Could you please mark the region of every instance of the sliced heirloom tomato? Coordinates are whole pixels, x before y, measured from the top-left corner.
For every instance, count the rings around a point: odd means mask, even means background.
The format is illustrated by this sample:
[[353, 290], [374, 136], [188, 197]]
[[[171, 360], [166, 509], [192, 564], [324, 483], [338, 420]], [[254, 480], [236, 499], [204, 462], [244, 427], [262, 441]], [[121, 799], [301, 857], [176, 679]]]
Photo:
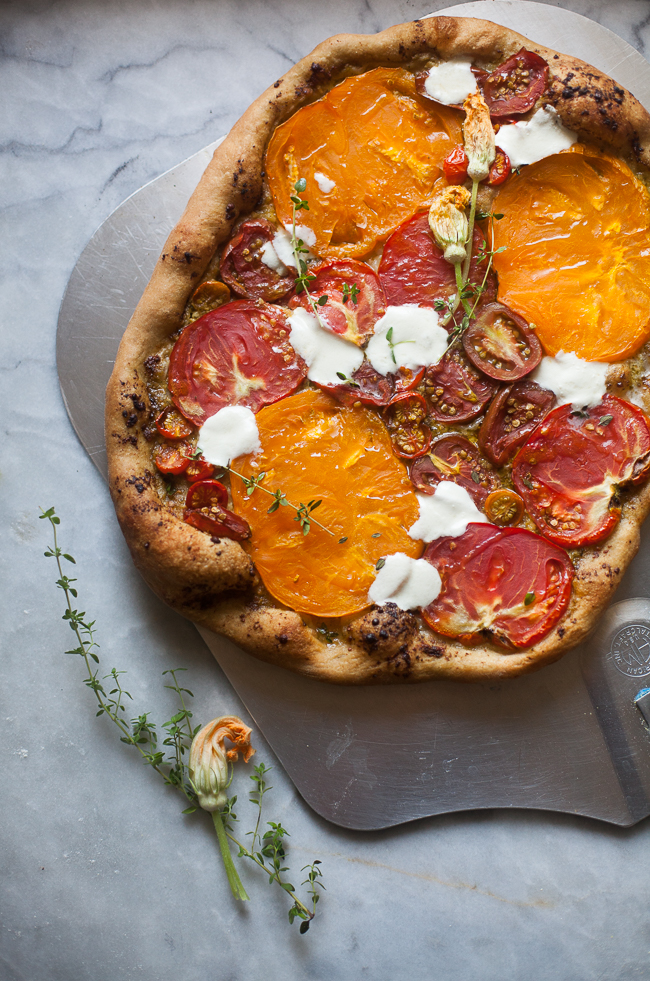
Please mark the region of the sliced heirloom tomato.
[[263, 262], [263, 249], [275, 237], [276, 229], [265, 218], [245, 221], [223, 251], [220, 267], [220, 273], [223, 279], [238, 296], [247, 299], [261, 299], [268, 302], [274, 302], [288, 295], [294, 287], [295, 273], [288, 269], [283, 276]]
[[426, 401], [422, 395], [407, 392], [395, 396], [384, 411], [384, 420], [390, 434], [394, 452], [403, 459], [414, 459], [423, 455], [428, 449], [431, 442], [431, 432], [426, 421], [428, 413]]
[[191, 296], [186, 312], [185, 326], [209, 312], [229, 302], [231, 297], [230, 289], [222, 282], [215, 280], [207, 280], [200, 284]]
[[538, 55], [522, 47], [519, 52], [507, 60], [486, 76], [482, 77], [479, 82], [482, 89], [484, 98], [492, 117], [497, 118], [520, 115], [529, 111], [535, 104], [547, 86], [549, 69], [548, 63]]
[[197, 529], [218, 537], [225, 537], [240, 541], [250, 538], [251, 534], [250, 526], [242, 517], [227, 509], [228, 494], [224, 485], [215, 480], [202, 480], [191, 485], [187, 494], [183, 520]]
[[368, 360], [364, 360], [360, 368], [356, 370], [348, 381], [342, 380], [340, 385], [332, 386], [316, 382], [321, 388], [342, 404], [350, 406], [358, 404], [376, 408], [386, 407], [396, 395], [411, 391], [419, 385], [424, 376], [425, 368], [421, 367], [415, 371], [402, 367], [395, 373], [384, 376], [377, 372]]
[[172, 406], [168, 406], [155, 418], [155, 425], [161, 436], [171, 440], [183, 440], [190, 436], [193, 432], [194, 428], [180, 412]]
[[[427, 214], [417, 214], [399, 226], [386, 242], [378, 272], [389, 305], [417, 304], [424, 306], [434, 306], [437, 300], [446, 300], [456, 292], [454, 267], [444, 259], [443, 252], [435, 243], [430, 229]], [[484, 279], [486, 267], [485, 260], [480, 261], [476, 258], [485, 240], [483, 233], [477, 227], [473, 239], [473, 256], [470, 268], [469, 283], [474, 286], [480, 286]], [[496, 277], [489, 273], [482, 298], [488, 302], [496, 297]]]
[[455, 638], [469, 644], [487, 640], [507, 648], [525, 648], [539, 641], [550, 631], [564, 613], [570, 600], [573, 568], [568, 556], [564, 551], [533, 532], [518, 528], [499, 528], [485, 524], [470, 524], [461, 537], [437, 539], [427, 547], [424, 556], [439, 572], [442, 582], [441, 593], [434, 602], [422, 610], [423, 619], [438, 633]]
[[[309, 294], [319, 305], [319, 316], [326, 327], [354, 343], [359, 344], [372, 333], [376, 323], [386, 312], [386, 299], [378, 276], [367, 263], [354, 260], [338, 260], [309, 269]], [[300, 304], [310, 313], [313, 307], [306, 295], [302, 293], [292, 298], [289, 304], [292, 308]]]
[[519, 447], [527, 439], [547, 413], [554, 407], [556, 399], [554, 393], [527, 379], [523, 379], [498, 391], [492, 401], [480, 428], [478, 438], [479, 446], [486, 457], [499, 467], [504, 465]]
[[495, 146], [495, 159], [492, 164], [487, 179], [483, 182], [494, 187], [503, 184], [511, 174], [512, 169], [510, 160], [507, 154], [500, 147]]
[[597, 407], [573, 412], [571, 405], [562, 405], [550, 412], [514, 458], [512, 475], [515, 486], [525, 502], [527, 510], [543, 534], [552, 541], [565, 547], [577, 547], [599, 542], [609, 535], [620, 519], [621, 510], [618, 491], [644, 481], [650, 472], [650, 421], [639, 408], [607, 394]]
[[191, 455], [193, 451], [189, 444], [181, 443], [173, 445], [167, 444], [161, 446], [154, 458], [155, 465], [160, 472], [166, 475], [179, 475], [185, 471], [189, 465]]
[[525, 511], [523, 499], [515, 492], [507, 488], [502, 488], [491, 493], [487, 496], [484, 508], [485, 514], [491, 522], [499, 526], [516, 525], [522, 520]]
[[212, 477], [216, 468], [201, 457], [201, 458], [191, 460], [185, 472], [185, 476], [188, 481], [192, 483], [198, 481], [202, 481], [207, 480]]
[[479, 306], [473, 319], [463, 335], [463, 347], [470, 361], [483, 372], [490, 377], [500, 381], [514, 381], [528, 374], [540, 363], [543, 352], [539, 341], [524, 319], [502, 304], [494, 302]]
[[498, 389], [498, 383], [475, 368], [460, 350], [450, 349], [437, 364], [428, 368], [425, 374], [423, 384], [431, 416], [438, 422], [454, 423], [468, 421], [479, 415]]
[[[468, 178], [469, 159], [462, 145], [457, 145], [443, 161], [443, 170], [449, 184], [463, 184]], [[511, 164], [508, 156], [498, 145], [495, 149], [495, 159], [490, 167], [489, 174], [480, 183], [492, 186], [497, 186], [503, 183], [511, 173]]]
[[476, 447], [467, 438], [454, 434], [436, 439], [430, 447], [427, 455], [420, 458], [409, 466], [409, 473], [416, 490], [425, 494], [434, 494], [437, 485], [442, 481], [451, 481], [465, 488], [478, 506], [483, 507], [488, 494], [499, 486], [499, 480], [491, 470], [490, 464], [481, 457]]
[[244, 405], [256, 412], [263, 406], [278, 401], [295, 390], [306, 376], [307, 367], [289, 343], [289, 326], [285, 311], [279, 307], [239, 299], [201, 317], [184, 330], [172, 351], [169, 370], [169, 387], [173, 400], [185, 417], [198, 426], [226, 405]]

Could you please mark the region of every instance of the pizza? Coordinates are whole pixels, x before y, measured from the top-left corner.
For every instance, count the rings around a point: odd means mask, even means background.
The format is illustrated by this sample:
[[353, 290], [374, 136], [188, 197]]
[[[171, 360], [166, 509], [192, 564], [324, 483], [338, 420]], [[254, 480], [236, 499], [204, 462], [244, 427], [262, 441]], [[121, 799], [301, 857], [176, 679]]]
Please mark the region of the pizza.
[[554, 661], [589, 635], [638, 547], [640, 527], [650, 508], [650, 377], [647, 373], [650, 333], [650, 117], [630, 93], [590, 66], [481, 19], [431, 17], [369, 36], [341, 35], [323, 43], [260, 96], [223, 141], [172, 234], [123, 338], [107, 392], [106, 427], [111, 495], [135, 564], [159, 597], [190, 619], [229, 638], [258, 658], [330, 682], [371, 684], [447, 677], [464, 681], [512, 677]]

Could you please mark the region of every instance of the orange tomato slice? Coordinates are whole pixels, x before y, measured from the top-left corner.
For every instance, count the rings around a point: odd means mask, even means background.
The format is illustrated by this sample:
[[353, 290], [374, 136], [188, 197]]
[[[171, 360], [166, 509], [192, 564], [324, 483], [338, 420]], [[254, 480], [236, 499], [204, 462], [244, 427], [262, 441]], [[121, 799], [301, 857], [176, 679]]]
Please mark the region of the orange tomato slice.
[[562, 349], [590, 361], [615, 361], [631, 357], [650, 337], [650, 198], [644, 186], [624, 162], [589, 147], [576, 145], [572, 150], [553, 155], [524, 168], [519, 176], [513, 175], [499, 191], [492, 210], [505, 216], [494, 224], [494, 248], [506, 247], [493, 258], [499, 279], [499, 299], [537, 327], [537, 334], [547, 354], [554, 355]]
[[419, 517], [418, 503], [404, 464], [392, 454], [389, 434], [380, 419], [367, 409], [344, 407], [322, 392], [305, 390], [261, 410], [256, 417], [263, 452], [233, 461], [233, 468], [248, 477], [265, 472], [263, 485], [274, 492], [279, 487], [296, 506], [314, 500], [323, 500], [312, 516], [335, 533], [333, 537], [312, 522], [308, 535], [304, 535], [292, 507], [282, 507], [268, 515], [271, 498], [257, 488], [249, 497], [241, 480], [233, 475], [231, 482], [235, 512], [247, 520], [252, 529], [251, 555], [267, 589], [277, 600], [299, 612], [328, 617], [351, 615], [369, 606], [367, 592], [375, 577], [379, 558], [399, 551], [417, 559], [423, 551], [422, 543], [412, 540], [406, 532]]
[[[362, 257], [402, 222], [430, 201], [434, 183], [442, 174], [442, 162], [453, 146], [461, 141], [461, 112], [431, 103], [416, 92], [414, 77], [403, 69], [379, 68], [345, 80], [320, 100], [302, 108], [276, 130], [267, 149], [265, 167], [278, 219], [284, 223], [292, 222], [291, 197], [296, 180], [303, 177], [308, 185], [301, 197], [309, 202], [309, 211], [299, 210], [296, 222], [307, 226], [316, 234], [315, 254], [327, 258]], [[325, 194], [314, 176], [319, 174], [334, 182], [334, 189]]]

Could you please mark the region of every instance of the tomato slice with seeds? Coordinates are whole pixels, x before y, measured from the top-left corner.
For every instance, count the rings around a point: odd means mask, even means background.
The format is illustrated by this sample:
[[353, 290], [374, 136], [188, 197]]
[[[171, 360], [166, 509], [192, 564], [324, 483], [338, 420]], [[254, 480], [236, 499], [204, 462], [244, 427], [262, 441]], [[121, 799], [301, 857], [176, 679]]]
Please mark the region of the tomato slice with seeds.
[[515, 492], [507, 488], [502, 488], [489, 494], [485, 502], [485, 514], [491, 522], [499, 526], [516, 525], [522, 520], [525, 511], [523, 499]]
[[620, 519], [621, 509], [618, 490], [643, 482], [650, 473], [650, 420], [639, 408], [607, 394], [598, 406], [577, 412], [569, 405], [559, 406], [550, 412], [515, 457], [512, 474], [515, 487], [524, 500], [527, 510], [542, 533], [552, 541], [565, 547], [585, 546], [602, 540], [610, 534]]
[[247, 299], [261, 299], [268, 302], [274, 302], [288, 295], [294, 289], [295, 275], [294, 270], [287, 270], [283, 276], [263, 262], [263, 249], [274, 237], [277, 231], [271, 223], [263, 219], [244, 221], [236, 234], [228, 243], [223, 252], [220, 267], [220, 273], [223, 279], [238, 296]]
[[[430, 229], [427, 214], [417, 214], [398, 227], [386, 242], [378, 272], [388, 305], [418, 304], [424, 306], [434, 306], [437, 300], [446, 300], [456, 292], [454, 267], [444, 259], [443, 252], [435, 243]], [[473, 256], [471, 264], [469, 281], [471, 285], [480, 286], [485, 275], [486, 259], [479, 261], [477, 257], [485, 240], [483, 232], [476, 227], [473, 239]], [[491, 272], [487, 279], [483, 300], [487, 302], [496, 297], [496, 278]]]
[[429, 367], [425, 374], [423, 383], [431, 417], [440, 422], [453, 423], [468, 421], [479, 415], [498, 389], [498, 383], [477, 370], [469, 361], [462, 352], [453, 348], [448, 350], [438, 364]]
[[160, 472], [166, 475], [178, 475], [184, 472], [187, 468], [190, 462], [190, 457], [192, 453], [192, 449], [188, 444], [180, 443], [181, 444], [171, 445], [167, 444], [160, 447], [154, 458], [155, 465]]
[[480, 81], [484, 98], [492, 117], [517, 116], [527, 112], [533, 107], [547, 86], [549, 69], [548, 63], [538, 55], [522, 47], [518, 53], [508, 59]]
[[462, 339], [465, 352], [474, 365], [491, 378], [501, 381], [514, 381], [529, 373], [540, 363], [543, 354], [541, 344], [524, 319], [502, 304], [494, 302], [479, 307], [474, 318], [464, 333]]
[[478, 507], [483, 507], [489, 493], [499, 486], [499, 480], [492, 471], [490, 463], [482, 458], [476, 447], [467, 439], [461, 435], [453, 434], [438, 438], [431, 444], [428, 454], [418, 459], [409, 466], [409, 474], [417, 490], [425, 494], [434, 494], [437, 485], [442, 481], [453, 481], [466, 489]]
[[215, 471], [215, 467], [202, 458], [191, 460], [185, 471], [185, 477], [190, 482], [203, 481], [212, 477]]
[[[336, 260], [309, 270], [314, 279], [308, 284], [311, 296], [319, 305], [319, 317], [327, 328], [355, 343], [360, 345], [365, 338], [372, 334], [375, 324], [386, 311], [386, 300], [378, 275], [367, 263], [354, 260]], [[312, 313], [312, 306], [307, 296], [303, 293], [291, 299], [289, 305], [293, 307], [300, 305]], [[320, 304], [324, 297], [326, 302]]]
[[437, 632], [469, 644], [487, 640], [506, 648], [525, 648], [539, 641], [551, 630], [566, 610], [570, 600], [573, 568], [566, 552], [531, 531], [518, 528], [499, 528], [485, 524], [469, 524], [466, 533], [459, 537], [437, 539], [426, 548], [424, 558], [437, 568], [442, 580], [440, 597], [422, 611], [423, 619]]
[[220, 538], [228, 538], [238, 541], [243, 541], [251, 537], [250, 527], [244, 519], [233, 512], [218, 505], [213, 505], [209, 508], [198, 510], [186, 510], [183, 517], [184, 521], [199, 530]]
[[467, 171], [469, 164], [469, 159], [462, 144], [459, 144], [450, 152], [443, 162], [443, 170], [448, 183], [453, 184], [462, 184], [468, 177]]
[[391, 437], [394, 453], [403, 459], [414, 459], [423, 455], [428, 449], [431, 442], [431, 433], [426, 421], [428, 413], [426, 401], [422, 395], [410, 392], [397, 395], [393, 398], [384, 413], [384, 419]]
[[226, 488], [220, 481], [212, 480], [204, 480], [199, 482], [194, 483], [188, 490], [186, 498], [186, 508], [191, 509], [200, 509], [217, 505], [224, 508], [228, 505], [228, 493]]
[[512, 169], [510, 160], [507, 154], [498, 145], [495, 149], [495, 159], [490, 168], [488, 176], [484, 181], [490, 186], [498, 186], [505, 182], [510, 175]]
[[172, 351], [169, 370], [169, 387], [173, 400], [184, 416], [198, 426], [224, 406], [240, 404], [257, 412], [261, 407], [279, 400], [294, 391], [306, 376], [307, 366], [294, 350], [289, 341], [289, 326], [285, 310], [276, 306], [238, 299], [201, 317], [184, 330]]
[[187, 438], [194, 432], [194, 428], [180, 412], [172, 406], [168, 406], [155, 418], [155, 425], [159, 433], [164, 437], [171, 440], [182, 440]]
[[393, 376], [384, 376], [377, 372], [368, 360], [364, 359], [360, 367], [352, 375], [350, 381], [342, 380], [340, 385], [332, 386], [316, 383], [326, 392], [343, 405], [352, 406], [359, 402], [363, 405], [378, 408], [388, 405], [394, 395]]
[[556, 401], [554, 393], [543, 388], [529, 379], [523, 379], [502, 389], [495, 396], [490, 405], [480, 428], [478, 438], [479, 446], [486, 457], [499, 467], [504, 465], [520, 445], [524, 443], [547, 413], [554, 407]]
[[191, 296], [186, 313], [186, 324], [190, 323], [209, 312], [229, 302], [231, 298], [230, 289], [222, 282], [215, 280], [207, 280], [200, 284]]

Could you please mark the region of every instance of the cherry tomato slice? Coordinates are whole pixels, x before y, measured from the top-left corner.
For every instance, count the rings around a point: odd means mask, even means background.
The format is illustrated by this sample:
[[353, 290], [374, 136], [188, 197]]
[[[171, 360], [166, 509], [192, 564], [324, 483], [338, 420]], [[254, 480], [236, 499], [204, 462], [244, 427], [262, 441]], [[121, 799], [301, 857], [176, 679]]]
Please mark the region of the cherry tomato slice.
[[638, 407], [606, 394], [599, 406], [575, 413], [570, 405], [561, 405], [550, 412], [515, 457], [512, 474], [515, 487], [524, 500], [528, 511], [542, 533], [552, 541], [565, 547], [579, 547], [600, 541], [608, 536], [619, 521], [621, 510], [618, 490], [642, 482], [650, 472], [650, 421]]
[[482, 80], [483, 95], [492, 117], [499, 118], [505, 116], [524, 114], [533, 107], [547, 86], [549, 67], [546, 61], [535, 53], [522, 48], [519, 52], [507, 60]]
[[433, 494], [440, 481], [451, 481], [465, 488], [478, 506], [482, 508], [490, 491], [499, 486], [499, 480], [491, 469], [491, 465], [481, 457], [476, 447], [465, 437], [454, 434], [436, 439], [430, 447], [428, 454], [416, 460], [409, 468], [411, 479], [417, 490], [425, 494]]
[[[357, 344], [361, 344], [364, 338], [372, 334], [375, 324], [386, 311], [385, 295], [378, 276], [367, 263], [354, 260], [337, 260], [310, 270], [309, 274], [315, 277], [309, 284], [309, 292], [319, 305], [319, 315], [324, 325], [334, 332]], [[312, 305], [303, 293], [292, 298], [289, 305], [293, 307], [300, 305], [312, 313]], [[320, 304], [324, 297], [326, 302]]]
[[573, 567], [566, 553], [535, 533], [520, 528], [499, 528], [484, 524], [470, 524], [461, 537], [437, 539], [426, 548], [424, 558], [437, 568], [442, 580], [442, 589], [438, 598], [422, 611], [423, 618], [437, 633], [461, 639], [464, 644], [487, 640], [507, 648], [525, 648], [537, 642], [548, 633], [564, 613], [570, 601]]
[[343, 405], [352, 406], [359, 401], [363, 405], [377, 408], [387, 406], [394, 394], [392, 375], [384, 376], [377, 372], [368, 360], [364, 360], [348, 382], [342, 380], [340, 385], [332, 386], [321, 384], [320, 387]]
[[276, 229], [265, 219], [255, 219], [243, 223], [236, 234], [225, 247], [221, 258], [220, 273], [223, 279], [238, 296], [247, 299], [261, 299], [271, 303], [286, 296], [294, 288], [295, 274], [292, 270], [287, 270], [285, 274], [281, 275], [262, 261], [263, 248], [275, 237]]
[[428, 413], [425, 399], [417, 393], [403, 393], [394, 397], [384, 412], [384, 419], [392, 440], [393, 449], [396, 455], [404, 459], [414, 459], [423, 455], [428, 449], [431, 442], [431, 433], [426, 421]]
[[428, 368], [425, 374], [423, 385], [432, 418], [439, 422], [454, 423], [467, 421], [479, 416], [499, 387], [497, 382], [478, 371], [461, 352], [452, 347], [437, 364]]
[[231, 297], [229, 288], [223, 283], [216, 280], [207, 280], [199, 285], [191, 297], [186, 313], [186, 324], [190, 323], [207, 313], [229, 302]]
[[462, 184], [468, 177], [467, 170], [469, 165], [469, 161], [463, 145], [459, 144], [450, 152], [443, 162], [443, 170], [448, 183], [453, 184]]
[[540, 363], [543, 351], [539, 341], [524, 319], [504, 305], [495, 302], [480, 306], [476, 312], [475, 318], [463, 334], [463, 347], [470, 361], [489, 377], [502, 381], [514, 381], [529, 373]]
[[173, 440], [183, 440], [190, 436], [193, 432], [194, 428], [174, 406], [169, 406], [159, 414], [155, 420], [155, 425], [158, 431], [163, 437]]
[[186, 508], [191, 509], [198, 509], [209, 508], [214, 505], [226, 508], [228, 501], [228, 493], [226, 488], [221, 482], [214, 480], [203, 480], [193, 484], [188, 490], [186, 498]]
[[[454, 267], [444, 259], [442, 250], [436, 245], [431, 234], [427, 214], [417, 214], [397, 228], [386, 242], [378, 272], [389, 305], [416, 304], [424, 306], [434, 306], [437, 300], [447, 300], [456, 290]], [[473, 239], [473, 256], [470, 268], [469, 283], [475, 286], [482, 284], [486, 269], [485, 260], [479, 262], [476, 257], [485, 239], [481, 230], [476, 227]], [[483, 298], [487, 302], [496, 297], [496, 277], [489, 273]]]
[[185, 417], [199, 426], [224, 406], [240, 404], [256, 412], [263, 406], [277, 401], [294, 391], [306, 376], [307, 367], [289, 343], [289, 327], [285, 311], [279, 307], [239, 299], [201, 317], [184, 330], [172, 351], [169, 370], [169, 387], [173, 400]]
[[198, 458], [190, 461], [185, 473], [186, 479], [190, 482], [202, 481], [207, 480], [212, 477], [215, 471], [215, 467], [202, 458]]
[[517, 448], [527, 439], [547, 413], [554, 407], [556, 399], [554, 394], [528, 379], [523, 379], [513, 384], [503, 388], [496, 394], [489, 407], [479, 431], [478, 440], [479, 446], [486, 457], [499, 467], [504, 465], [514, 453]]
[[506, 153], [498, 146], [495, 149], [495, 159], [490, 168], [488, 176], [483, 183], [487, 183], [490, 186], [498, 186], [505, 182], [510, 175], [512, 169], [510, 160]]
[[184, 472], [187, 468], [190, 462], [189, 456], [191, 455], [193, 449], [187, 444], [182, 443], [173, 445], [167, 444], [161, 446], [155, 456], [154, 461], [157, 468], [160, 472], [166, 475], [178, 475]]
[[213, 536], [241, 541], [251, 538], [251, 529], [246, 521], [235, 513], [215, 504], [210, 507], [199, 510], [186, 510], [183, 517], [184, 521], [194, 527]]
[[489, 494], [485, 502], [485, 514], [491, 522], [499, 526], [516, 525], [522, 520], [525, 508], [522, 498], [515, 492], [507, 488], [502, 488]]

